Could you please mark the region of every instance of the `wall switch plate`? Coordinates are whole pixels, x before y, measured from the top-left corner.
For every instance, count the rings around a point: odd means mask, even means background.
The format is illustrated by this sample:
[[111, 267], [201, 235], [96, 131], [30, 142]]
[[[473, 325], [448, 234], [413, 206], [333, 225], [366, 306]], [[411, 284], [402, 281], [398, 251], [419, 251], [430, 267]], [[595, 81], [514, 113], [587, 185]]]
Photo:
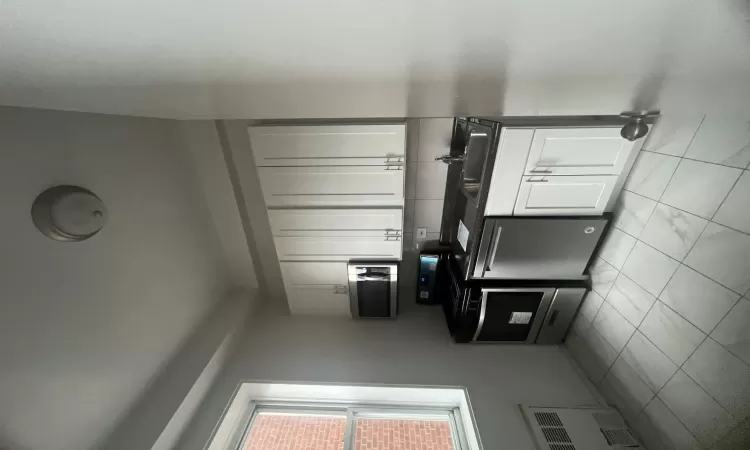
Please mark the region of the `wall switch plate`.
[[426, 240], [427, 236], [427, 228], [417, 228], [417, 240]]

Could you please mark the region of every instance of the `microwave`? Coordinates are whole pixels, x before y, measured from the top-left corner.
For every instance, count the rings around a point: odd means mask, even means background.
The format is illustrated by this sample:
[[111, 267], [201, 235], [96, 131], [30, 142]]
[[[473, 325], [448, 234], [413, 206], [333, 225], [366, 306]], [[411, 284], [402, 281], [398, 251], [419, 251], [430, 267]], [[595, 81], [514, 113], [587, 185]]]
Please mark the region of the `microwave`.
[[398, 310], [398, 261], [365, 261], [353, 260], [348, 262], [348, 278], [350, 298], [350, 310], [352, 317], [356, 319], [365, 318], [391, 318], [396, 317]]
[[454, 258], [446, 262], [454, 268], [447, 270], [448, 275], [442, 288], [443, 295], [442, 302], [447, 321], [453, 340], [458, 343], [507, 343], [530, 344], [557, 344], [563, 341], [585, 295], [590, 288], [590, 279], [586, 277], [568, 280], [534, 280], [470, 281], [464, 280]]

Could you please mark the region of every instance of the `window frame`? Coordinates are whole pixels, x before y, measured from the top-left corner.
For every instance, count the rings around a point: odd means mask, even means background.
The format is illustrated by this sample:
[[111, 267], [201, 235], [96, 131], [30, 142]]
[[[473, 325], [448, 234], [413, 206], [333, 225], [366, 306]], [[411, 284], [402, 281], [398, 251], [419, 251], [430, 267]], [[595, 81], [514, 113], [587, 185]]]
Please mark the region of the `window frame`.
[[[238, 450], [246, 442], [258, 414], [317, 415], [345, 417], [347, 421], [344, 439], [344, 450], [353, 450], [355, 443], [354, 427], [358, 418], [370, 418], [418, 420], [446, 420], [449, 424], [455, 450], [482, 450], [466, 391], [461, 388], [372, 386], [283, 384], [278, 383], [241, 383], [203, 450]], [[408, 395], [394, 396], [394, 393]], [[301, 396], [306, 391], [308, 395]]]

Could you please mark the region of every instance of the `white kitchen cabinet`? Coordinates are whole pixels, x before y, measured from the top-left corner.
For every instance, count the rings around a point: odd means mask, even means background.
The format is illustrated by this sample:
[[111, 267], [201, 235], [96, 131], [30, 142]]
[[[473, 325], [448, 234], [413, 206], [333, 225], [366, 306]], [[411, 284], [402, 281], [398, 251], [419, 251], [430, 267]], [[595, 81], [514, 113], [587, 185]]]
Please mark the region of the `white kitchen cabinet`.
[[543, 128], [535, 129], [530, 145], [524, 175], [618, 175], [622, 173], [631, 154], [639, 149], [644, 139], [633, 142], [623, 139], [620, 134], [621, 127], [568, 128]]
[[253, 154], [257, 166], [311, 166], [344, 165], [403, 165], [405, 158], [405, 144], [406, 128], [405, 124], [374, 124], [372, 125], [321, 125], [299, 126], [270, 126], [252, 127], [248, 129]]
[[286, 291], [290, 312], [295, 315], [317, 315], [340, 316], [351, 317], [348, 288], [341, 289], [337, 286], [310, 285], [308, 286], [286, 286]]
[[350, 209], [280, 209], [268, 211], [273, 236], [280, 237], [373, 237], [401, 236], [403, 216], [402, 208], [380, 209]]
[[280, 263], [291, 314], [312, 314], [350, 316], [350, 310], [347, 267], [347, 262], [284, 262]]
[[347, 262], [317, 262], [281, 262], [280, 264], [285, 284], [290, 285], [312, 285], [316, 284], [329, 285], [343, 285], [348, 286], [348, 275]]
[[514, 210], [514, 215], [595, 215], [603, 213], [618, 180], [618, 175], [602, 176], [591, 175], [583, 176], [535, 176], [524, 176], [521, 182]]
[[265, 202], [268, 207], [283, 206], [321, 206], [344, 205], [355, 207], [365, 205], [392, 206], [403, 206], [404, 188], [404, 172], [400, 166], [338, 166], [322, 167], [259, 167], [258, 171]]
[[581, 127], [551, 128], [513, 127], [502, 128], [485, 212], [485, 216], [529, 215], [559, 215], [598, 214], [611, 210], [643, 141], [630, 142], [620, 136], [621, 127]]
[[375, 236], [373, 237], [275, 237], [274, 240], [279, 261], [347, 261], [351, 259], [380, 259], [401, 260], [402, 242], [400, 236]]

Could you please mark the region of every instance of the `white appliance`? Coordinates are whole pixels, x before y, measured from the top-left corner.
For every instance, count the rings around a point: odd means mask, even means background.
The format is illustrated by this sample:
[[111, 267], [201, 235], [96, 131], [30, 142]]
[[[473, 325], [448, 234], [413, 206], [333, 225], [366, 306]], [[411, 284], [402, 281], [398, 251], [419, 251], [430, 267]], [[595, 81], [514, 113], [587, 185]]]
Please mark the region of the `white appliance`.
[[571, 408], [537, 407], [519, 405], [538, 450], [620, 450], [645, 449], [639, 445], [638, 441], [627, 427], [623, 418], [616, 409], [602, 408]]

